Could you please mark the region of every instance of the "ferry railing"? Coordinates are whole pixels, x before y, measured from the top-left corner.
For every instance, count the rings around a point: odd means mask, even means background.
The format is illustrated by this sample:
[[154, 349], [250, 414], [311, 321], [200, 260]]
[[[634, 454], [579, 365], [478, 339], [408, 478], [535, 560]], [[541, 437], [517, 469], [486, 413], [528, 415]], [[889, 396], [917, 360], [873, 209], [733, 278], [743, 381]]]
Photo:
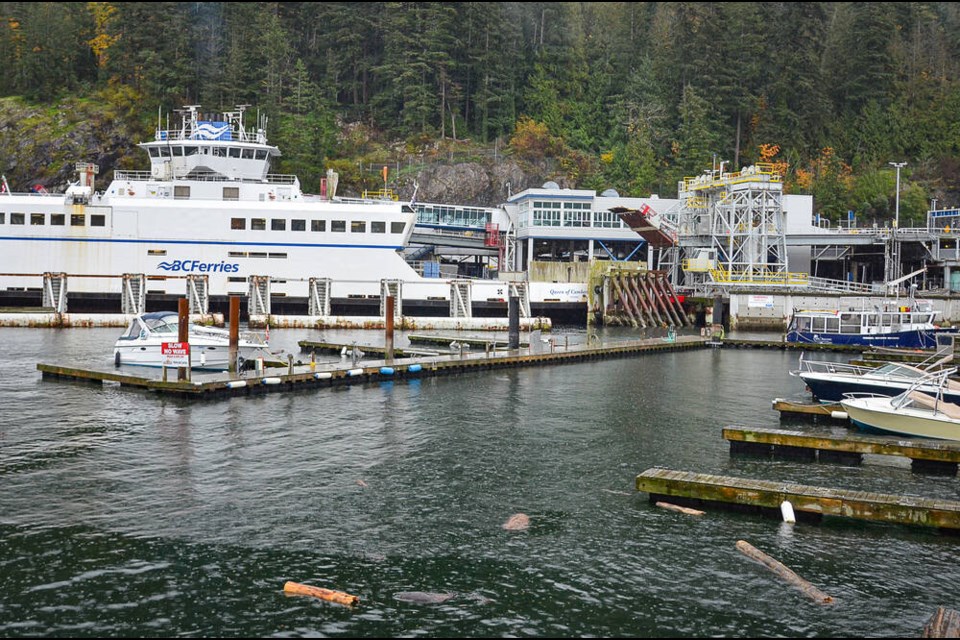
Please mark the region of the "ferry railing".
[[[213, 182], [237, 182], [255, 184], [263, 184], [261, 183], [292, 185], [299, 183], [298, 176], [291, 174], [267, 174], [262, 180], [225, 178], [222, 174], [215, 172], [194, 172], [186, 176], [175, 176], [176, 180], [204, 181]], [[160, 181], [161, 179], [153, 176], [151, 171], [123, 171], [117, 170], [114, 174], [114, 180], [141, 181]]]

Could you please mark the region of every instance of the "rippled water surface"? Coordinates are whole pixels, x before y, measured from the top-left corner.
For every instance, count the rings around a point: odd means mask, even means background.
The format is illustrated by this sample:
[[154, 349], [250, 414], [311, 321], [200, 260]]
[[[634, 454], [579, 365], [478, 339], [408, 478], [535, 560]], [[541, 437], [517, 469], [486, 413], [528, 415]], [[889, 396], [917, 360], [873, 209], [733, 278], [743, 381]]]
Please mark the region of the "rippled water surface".
[[[0, 636], [371, 636], [477, 637], [664, 636], [917, 637], [938, 606], [960, 607], [960, 539], [923, 529], [833, 519], [793, 526], [752, 514], [712, 510], [697, 518], [657, 508], [634, 489], [637, 474], [655, 467], [958, 500], [958, 478], [913, 475], [905, 461], [871, 457], [860, 467], [731, 458], [721, 428], [738, 425], [844, 432], [844, 427], [782, 421], [770, 402], [775, 398], [808, 399], [801, 381], [788, 375], [799, 354], [774, 350], [729, 349], [648, 355], [582, 363], [484, 372], [192, 403], [125, 388], [40, 379], [37, 362], [107, 368], [118, 329], [0, 329], [4, 355], [0, 383]], [[834, 598], [832, 605], [820, 605], [735, 549], [737, 540], [749, 541]], [[359, 595], [354, 608], [282, 592], [288, 580]], [[272, 343], [298, 353], [297, 340], [321, 338], [319, 331], [272, 331]], [[516, 512], [530, 516], [529, 529], [511, 532], [501, 526]], [[328, 340], [371, 340], [371, 334], [322, 335]]]

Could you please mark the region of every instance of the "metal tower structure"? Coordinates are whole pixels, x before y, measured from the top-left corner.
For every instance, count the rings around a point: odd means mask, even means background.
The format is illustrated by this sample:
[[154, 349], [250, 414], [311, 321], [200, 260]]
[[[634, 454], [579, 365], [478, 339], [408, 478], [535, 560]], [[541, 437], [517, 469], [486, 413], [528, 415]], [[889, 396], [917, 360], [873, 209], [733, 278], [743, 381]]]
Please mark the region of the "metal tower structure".
[[683, 258], [684, 286], [745, 284], [750, 285], [785, 284], [788, 278], [785, 220], [782, 202], [782, 177], [776, 173], [772, 164], [755, 164], [737, 172], [725, 172], [722, 163], [719, 170], [706, 171], [703, 175], [682, 180], [677, 186], [682, 207], [678, 213], [678, 232]]

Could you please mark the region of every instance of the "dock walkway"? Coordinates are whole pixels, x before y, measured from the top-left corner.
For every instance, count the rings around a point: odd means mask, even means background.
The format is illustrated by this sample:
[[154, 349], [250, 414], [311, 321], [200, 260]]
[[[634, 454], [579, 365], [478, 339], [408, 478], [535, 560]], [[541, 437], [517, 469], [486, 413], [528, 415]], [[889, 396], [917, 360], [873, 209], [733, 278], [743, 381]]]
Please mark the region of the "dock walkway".
[[364, 361], [354, 364], [340, 362], [336, 363], [289, 364], [285, 367], [268, 368], [259, 373], [246, 371], [238, 374], [193, 372], [190, 381], [169, 380], [177, 376], [176, 370], [168, 371], [168, 380], [129, 373], [125, 371], [84, 369], [52, 364], [38, 363], [37, 368], [45, 379], [74, 379], [100, 384], [108, 382], [164, 394], [192, 398], [220, 398], [258, 393], [296, 390], [345, 384], [382, 381], [410, 377], [449, 375], [474, 371], [574, 362], [708, 348], [704, 338], [697, 336], [679, 336], [670, 341], [660, 338], [574, 345], [566, 347], [553, 345], [503, 351], [460, 353], [427, 357]]
[[735, 504], [738, 508], [779, 515], [782, 503], [788, 500], [799, 518], [818, 521], [824, 516], [837, 516], [892, 524], [915, 525], [960, 532], [960, 502], [927, 498], [838, 489], [772, 481], [747, 479], [658, 468], [651, 468], [636, 477], [636, 491], [649, 493], [650, 502], [665, 501], [695, 508], [711, 505], [726, 506]]

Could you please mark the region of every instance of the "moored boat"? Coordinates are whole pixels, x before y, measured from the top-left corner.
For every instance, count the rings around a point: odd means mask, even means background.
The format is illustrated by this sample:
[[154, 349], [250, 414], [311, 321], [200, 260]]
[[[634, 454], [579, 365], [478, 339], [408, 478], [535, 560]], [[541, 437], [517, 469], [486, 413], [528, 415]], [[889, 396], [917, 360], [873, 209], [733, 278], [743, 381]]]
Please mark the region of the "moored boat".
[[[790, 375], [801, 378], [817, 401], [824, 403], [835, 403], [841, 401], [847, 393], [869, 393], [888, 396], [898, 395], [922, 378], [929, 378], [931, 372], [939, 363], [933, 362], [931, 367], [925, 368], [901, 362], [887, 362], [874, 367], [827, 361], [805, 360], [801, 354], [798, 368], [790, 371]], [[944, 399], [948, 402], [960, 404], [960, 382], [948, 378], [945, 382], [942, 391]], [[919, 391], [930, 394], [935, 394], [940, 390], [932, 382], [918, 387]]]
[[[905, 436], [960, 441], [960, 407], [944, 399], [942, 392], [950, 375], [956, 372], [956, 368], [951, 368], [920, 378], [904, 392], [893, 397], [874, 394], [847, 394], [840, 403], [852, 423], [863, 430]], [[938, 391], [934, 396], [921, 392], [920, 387], [931, 385]]]
[[[127, 328], [114, 345], [114, 365], [129, 365], [155, 367], [164, 367], [166, 358], [162, 350], [165, 344], [177, 343], [179, 335], [179, 317], [177, 312], [161, 311], [134, 315]], [[217, 327], [209, 327], [191, 323], [188, 332], [189, 354], [192, 369], [227, 370], [230, 363], [230, 331]], [[268, 341], [259, 334], [251, 332], [240, 332], [238, 344], [238, 369], [259, 357], [270, 358]]]
[[940, 313], [930, 301], [916, 299], [912, 297], [906, 300], [860, 301], [860, 306], [846, 305], [843, 309], [795, 310], [790, 318], [784, 342], [795, 344], [821, 344], [920, 349], [931, 349], [937, 347], [939, 335], [957, 334], [957, 328], [940, 326], [938, 322]]

